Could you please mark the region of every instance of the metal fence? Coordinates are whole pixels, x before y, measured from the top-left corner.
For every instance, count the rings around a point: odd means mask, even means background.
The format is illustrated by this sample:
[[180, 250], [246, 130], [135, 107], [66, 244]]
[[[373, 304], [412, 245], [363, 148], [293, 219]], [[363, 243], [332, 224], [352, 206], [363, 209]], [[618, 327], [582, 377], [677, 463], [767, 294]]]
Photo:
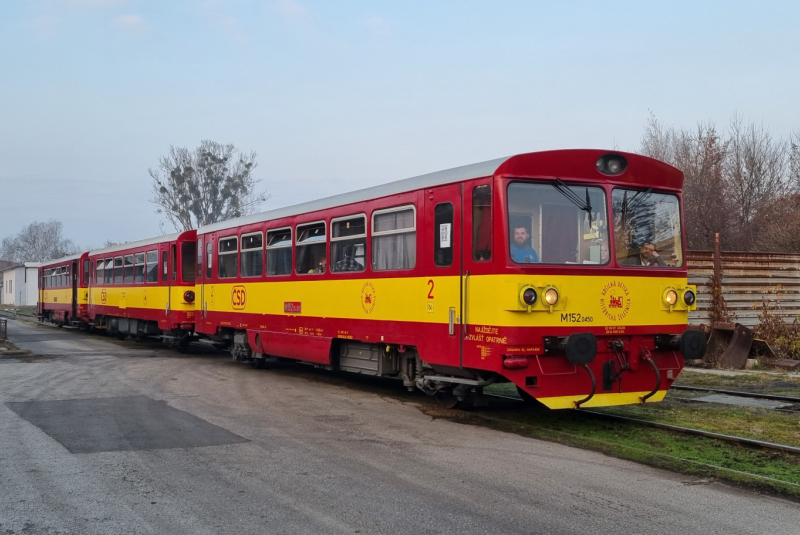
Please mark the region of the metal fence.
[[[755, 252], [721, 252], [717, 247], [717, 251], [687, 251], [689, 283], [698, 286], [697, 310], [690, 314], [690, 323], [710, 325], [712, 315], [723, 307], [731, 319], [749, 327], [757, 325], [765, 303], [772, 314], [779, 316], [791, 324], [800, 314], [800, 254], [763, 253]], [[721, 299], [715, 299], [715, 289]]]

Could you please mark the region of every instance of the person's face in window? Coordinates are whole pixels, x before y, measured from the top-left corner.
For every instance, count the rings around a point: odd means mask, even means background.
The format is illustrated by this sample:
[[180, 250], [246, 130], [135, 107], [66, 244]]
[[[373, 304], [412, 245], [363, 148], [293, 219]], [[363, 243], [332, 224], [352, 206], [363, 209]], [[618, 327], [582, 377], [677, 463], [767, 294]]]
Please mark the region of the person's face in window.
[[642, 247], [641, 252], [642, 256], [646, 258], [650, 258], [656, 250], [652, 244], [646, 244]]
[[518, 247], [523, 247], [528, 243], [529, 235], [525, 227], [515, 227], [514, 230], [514, 241]]

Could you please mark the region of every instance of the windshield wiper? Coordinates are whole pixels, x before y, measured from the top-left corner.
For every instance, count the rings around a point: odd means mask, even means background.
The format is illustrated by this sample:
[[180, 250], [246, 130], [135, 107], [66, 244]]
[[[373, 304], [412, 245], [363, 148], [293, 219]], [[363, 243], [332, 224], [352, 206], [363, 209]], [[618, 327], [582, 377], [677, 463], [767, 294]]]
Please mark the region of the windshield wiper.
[[652, 190], [652, 186], [643, 191], [639, 191], [632, 197], [628, 203], [627, 209], [632, 212], [637, 206], [639, 204], [645, 200], [650, 194]]
[[556, 178], [552, 186], [571, 202], [581, 210], [588, 212], [589, 223], [590, 229], [592, 224], [592, 208], [589, 195], [588, 188], [585, 189], [586, 198], [585, 202], [560, 179]]

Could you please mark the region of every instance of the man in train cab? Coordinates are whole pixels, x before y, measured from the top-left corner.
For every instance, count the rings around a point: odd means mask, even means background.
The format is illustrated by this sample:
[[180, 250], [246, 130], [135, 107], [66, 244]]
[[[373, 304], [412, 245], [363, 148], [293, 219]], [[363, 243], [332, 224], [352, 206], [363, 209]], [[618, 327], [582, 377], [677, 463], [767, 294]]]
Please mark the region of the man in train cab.
[[526, 225], [514, 225], [512, 229], [512, 243], [510, 249], [512, 260], [517, 263], [539, 263], [538, 253], [530, 246], [530, 237]]
[[320, 259], [318, 263], [317, 267], [309, 271], [309, 273], [312, 273], [321, 274], [325, 273], [327, 265], [327, 259], [325, 255], [323, 255]]
[[625, 264], [626, 265], [639, 266], [644, 266], [667, 267], [667, 265], [663, 258], [656, 252], [654, 243], [648, 243], [644, 243], [640, 251], [640, 255], [629, 257]]

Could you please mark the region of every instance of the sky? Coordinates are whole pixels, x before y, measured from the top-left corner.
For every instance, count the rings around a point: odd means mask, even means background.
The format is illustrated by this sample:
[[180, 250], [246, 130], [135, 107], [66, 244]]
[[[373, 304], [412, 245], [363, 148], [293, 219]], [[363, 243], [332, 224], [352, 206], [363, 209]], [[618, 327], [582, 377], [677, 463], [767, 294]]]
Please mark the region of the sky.
[[699, 121], [712, 121], [724, 129], [735, 112], [784, 138], [800, 128], [800, 2], [674, 1], [667, 2], [439, 1], [380, 1], [242, 0], [222, 1], [68, 0], [0, 0], [0, 239], [17, 234], [28, 222], [54, 219], [64, 222], [64, 235], [86, 249], [174, 231], [153, 206], [149, 171], [172, 146], [195, 148], [204, 138], [258, 153], [256, 175], [270, 196], [261, 209], [272, 209], [408, 177], [513, 154], [559, 148], [604, 148], [635, 151], [650, 113], [665, 124], [690, 128]]

